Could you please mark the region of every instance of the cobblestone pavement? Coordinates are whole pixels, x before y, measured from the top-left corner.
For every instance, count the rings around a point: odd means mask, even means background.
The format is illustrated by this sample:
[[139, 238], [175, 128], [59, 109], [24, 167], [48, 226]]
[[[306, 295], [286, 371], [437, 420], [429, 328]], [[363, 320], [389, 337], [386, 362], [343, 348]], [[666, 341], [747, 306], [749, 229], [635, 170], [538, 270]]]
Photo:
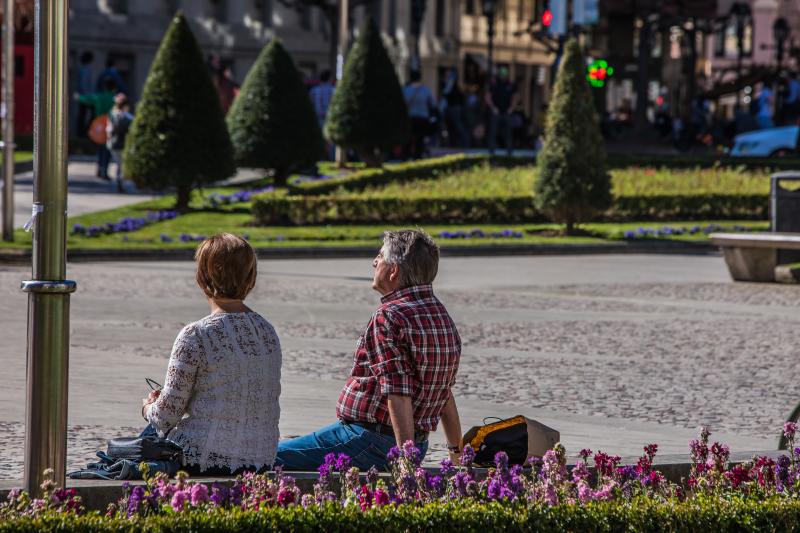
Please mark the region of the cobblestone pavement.
[[[456, 392], [466, 405], [465, 428], [502, 406], [519, 411], [551, 412], [595, 422], [581, 438], [599, 437], [623, 445], [606, 419], [653, 425], [663, 436], [707, 424], [748, 444], [773, 441], [786, 414], [800, 398], [794, 386], [800, 376], [800, 352], [795, 333], [800, 325], [800, 287], [728, 282], [722, 259], [714, 256], [563, 256], [559, 257], [444, 259], [436, 290], [457, 321], [464, 348]], [[140, 424], [138, 404], [145, 391], [144, 376], [162, 380], [171, 343], [180, 327], [208, 313], [200, 293], [194, 286], [191, 263], [71, 264], [68, 275], [80, 285], [72, 301], [69, 466], [80, 467], [110, 437], [132, 434]], [[332, 420], [336, 394], [351, 365], [353, 344], [378, 301], [370, 286], [369, 260], [262, 262], [257, 289], [248, 302], [276, 325], [284, 351], [284, 381], [281, 428], [284, 436], [299, 434]], [[16, 267], [0, 267], [0, 332], [4, 341], [0, 354], [0, 479], [20, 477], [23, 447], [26, 298], [16, 288], [29, 271]], [[442, 454], [440, 441], [435, 441], [433, 459]]]

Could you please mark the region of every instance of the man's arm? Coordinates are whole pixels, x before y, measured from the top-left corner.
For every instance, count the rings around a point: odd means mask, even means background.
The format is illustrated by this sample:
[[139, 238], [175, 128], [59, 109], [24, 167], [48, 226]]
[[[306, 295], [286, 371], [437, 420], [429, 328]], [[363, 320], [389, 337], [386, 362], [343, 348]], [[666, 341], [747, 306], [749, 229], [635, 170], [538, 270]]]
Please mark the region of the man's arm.
[[457, 446], [459, 451], [456, 451], [449, 449], [451, 461], [457, 464], [462, 448], [462, 432], [458, 410], [452, 391], [451, 390], [449, 399], [441, 413], [440, 417], [443, 431], [449, 448]]
[[388, 395], [387, 405], [391, 421], [398, 447], [402, 447], [403, 443], [409, 440], [414, 441], [414, 425], [412, 400], [410, 396], [406, 396], [391, 394]]

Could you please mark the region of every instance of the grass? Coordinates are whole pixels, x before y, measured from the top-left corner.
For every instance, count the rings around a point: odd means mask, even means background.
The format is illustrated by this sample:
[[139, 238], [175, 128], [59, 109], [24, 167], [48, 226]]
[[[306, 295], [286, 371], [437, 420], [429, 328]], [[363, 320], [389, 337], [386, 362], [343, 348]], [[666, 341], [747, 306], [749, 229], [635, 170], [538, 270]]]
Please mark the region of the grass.
[[33, 157], [33, 151], [18, 151], [20, 150], [14, 152], [14, 158], [15, 162], [21, 162], [32, 161]]
[[[724, 168], [671, 170], [640, 167], [611, 170], [612, 190], [615, 196], [702, 194], [716, 193], [721, 194], [769, 194], [769, 175], [764, 171], [751, 171], [740, 169]], [[337, 191], [335, 195], [341, 197], [376, 197], [381, 198], [410, 197], [451, 198], [456, 190], [459, 197], [488, 198], [532, 195], [536, 173], [535, 167], [493, 168], [486, 164], [468, 171], [458, 172], [440, 177], [368, 188], [362, 191]]]

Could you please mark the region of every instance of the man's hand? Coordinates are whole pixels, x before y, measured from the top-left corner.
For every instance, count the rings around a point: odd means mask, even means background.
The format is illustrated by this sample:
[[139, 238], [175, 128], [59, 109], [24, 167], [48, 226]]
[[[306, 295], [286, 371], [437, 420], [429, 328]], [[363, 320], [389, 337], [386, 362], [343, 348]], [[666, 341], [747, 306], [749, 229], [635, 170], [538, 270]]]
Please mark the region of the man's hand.
[[[461, 430], [460, 419], [455, 401], [451, 390], [450, 397], [443, 410], [440, 416], [441, 422], [448, 448], [450, 459], [454, 465], [460, 464], [461, 452], [463, 448], [461, 440]], [[457, 450], [450, 449], [457, 446]]]
[[412, 400], [410, 396], [388, 395], [387, 406], [398, 447], [402, 447], [405, 442], [409, 440], [414, 441], [414, 425]]

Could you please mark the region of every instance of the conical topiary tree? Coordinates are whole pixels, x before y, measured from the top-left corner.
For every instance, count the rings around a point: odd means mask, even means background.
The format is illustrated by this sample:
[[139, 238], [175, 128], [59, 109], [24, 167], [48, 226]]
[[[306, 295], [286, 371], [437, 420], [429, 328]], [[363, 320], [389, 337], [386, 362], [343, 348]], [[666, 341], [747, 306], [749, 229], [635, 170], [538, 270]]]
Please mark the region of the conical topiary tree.
[[226, 119], [234, 149], [234, 158], [237, 166], [273, 169], [276, 184], [285, 185], [289, 171], [299, 166], [312, 165], [324, 157], [324, 144], [317, 118], [306, 90], [291, 58], [277, 39], [273, 39], [262, 51], [248, 74], [241, 91], [230, 110]]
[[378, 30], [372, 18], [368, 18], [347, 58], [342, 78], [332, 99], [325, 126], [325, 134], [334, 143], [343, 147], [357, 150], [362, 159], [370, 166], [380, 166], [384, 154], [395, 145], [406, 142], [410, 132], [410, 121], [403, 94], [392, 63], [383, 44]]
[[187, 209], [192, 189], [197, 185], [223, 179], [234, 174], [233, 151], [219, 98], [194, 36], [183, 14], [178, 12], [167, 30], [152, 65], [125, 144], [123, 163], [124, 174], [139, 185], [159, 190], [173, 186], [177, 189], [176, 209]]
[[565, 224], [565, 232], [569, 234], [574, 232], [575, 225], [591, 218], [595, 213], [608, 207], [611, 201], [610, 180], [606, 167], [606, 155], [590, 88], [586, 78], [586, 64], [577, 41], [572, 38], [567, 44], [558, 72], [547, 114], [544, 145], [537, 156], [538, 175], [535, 184], [535, 206], [556, 222]]

